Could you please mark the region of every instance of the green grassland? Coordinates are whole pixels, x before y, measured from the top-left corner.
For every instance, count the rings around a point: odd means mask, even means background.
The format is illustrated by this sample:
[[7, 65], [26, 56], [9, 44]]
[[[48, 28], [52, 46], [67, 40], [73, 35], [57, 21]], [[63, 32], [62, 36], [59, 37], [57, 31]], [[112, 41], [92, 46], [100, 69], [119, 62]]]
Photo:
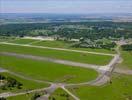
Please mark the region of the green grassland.
[[72, 97], [63, 90], [60, 88], [58, 89], [52, 94], [51, 95], [49, 98], [49, 100], [53, 100], [53, 98], [56, 100], [74, 100]]
[[[115, 53], [115, 51], [103, 49], [98, 49], [84, 48], [75, 48], [71, 46], [74, 44], [75, 44], [75, 42], [71, 42], [61, 41], [43, 41], [31, 39], [21, 39], [17, 40], [11, 41], [11, 43], [23, 44], [27, 44], [32, 43], [32, 45], [43, 46], [51, 47], [58, 48], [64, 48], [69, 49], [82, 50], [96, 52], [111, 53]], [[41, 41], [39, 42], [33, 43], [31, 42], [36, 42], [34, 41]]]
[[71, 47], [74, 42], [70, 42], [60, 41], [40, 41], [42, 42], [34, 43], [33, 44], [33, 45], [44, 46], [50, 47], [61, 48], [70, 48], [70, 45]]
[[109, 62], [112, 58], [112, 56], [107, 56], [101, 55], [81, 53], [69, 51], [53, 50], [49, 49], [39, 48], [30, 47], [18, 46], [12, 45], [0, 44], [0, 52], [13, 52], [27, 54], [42, 56], [49, 57], [57, 59], [60, 59], [73, 61], [85, 63], [94, 64], [101, 65], [105, 65], [109, 63]]
[[91, 86], [85, 86], [77, 87], [72, 89], [68, 89], [82, 100], [132, 100], [132, 76], [128, 76], [120, 75], [117, 74], [113, 76], [111, 81], [113, 82], [111, 84], [109, 83], [104, 86], [99, 87]]
[[9, 43], [13, 43], [22, 44], [28, 44], [32, 42], [38, 41], [39, 40], [29, 39], [16, 39], [18, 40], [10, 41], [9, 42]]
[[[56, 100], [75, 100], [63, 90], [59, 88], [60, 89], [58, 89], [52, 94], [51, 95], [49, 98], [49, 100], [53, 100], [54, 97], [55, 99]], [[29, 94], [21, 95], [7, 98], [7, 100], [32, 100], [32, 98], [34, 94], [35, 93], [31, 93]]]
[[37, 79], [49, 81], [56, 82], [72, 83], [76, 83], [89, 81], [95, 79], [97, 76], [98, 75], [97, 72], [91, 69], [76, 67], [69, 66], [65, 65], [59, 64], [43, 61], [36, 61], [29, 59], [25, 59], [19, 58], [8, 56], [2, 56], [1, 55], [0, 60], [1, 58], [0, 63], [2, 66], [3, 67], [10, 70], [23, 75], [26, 76]]
[[104, 49], [97, 49], [83, 48], [75, 48], [71, 46], [75, 43], [74, 42], [70, 42], [60, 41], [40, 41], [42, 42], [34, 43], [31, 45], [45, 46], [49, 47], [62, 48], [70, 49], [81, 50], [89, 51], [96, 52], [110, 53], [115, 53], [115, 51], [108, 50]]
[[12, 37], [14, 36], [10, 37], [0, 36], [0, 42], [2, 42], [11, 41], [15, 39], [17, 37]]
[[8, 97], [7, 100], [32, 100], [33, 95], [34, 93], [30, 94], [20, 95], [18, 96]]
[[10, 77], [15, 79], [19, 82], [23, 84], [22, 89], [12, 88], [13, 89], [8, 89], [4, 90], [0, 89], [0, 93], [7, 92], [20, 92], [28, 90], [36, 89], [41, 88], [48, 87], [48, 84], [42, 83], [37, 83], [33, 81], [23, 79], [13, 75], [6, 73], [0, 73], [1, 75]]
[[123, 62], [117, 66], [124, 68], [132, 69], [132, 52], [125, 51], [121, 51], [121, 55], [123, 59]]

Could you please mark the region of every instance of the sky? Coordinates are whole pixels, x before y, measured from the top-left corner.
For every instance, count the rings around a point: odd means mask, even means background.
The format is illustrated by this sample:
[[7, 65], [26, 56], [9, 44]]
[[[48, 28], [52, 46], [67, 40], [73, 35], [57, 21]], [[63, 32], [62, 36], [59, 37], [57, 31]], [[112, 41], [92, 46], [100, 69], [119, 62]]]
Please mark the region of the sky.
[[73, 14], [81, 14], [98, 13], [132, 13], [132, 0], [0, 0], [0, 13], [52, 13]]

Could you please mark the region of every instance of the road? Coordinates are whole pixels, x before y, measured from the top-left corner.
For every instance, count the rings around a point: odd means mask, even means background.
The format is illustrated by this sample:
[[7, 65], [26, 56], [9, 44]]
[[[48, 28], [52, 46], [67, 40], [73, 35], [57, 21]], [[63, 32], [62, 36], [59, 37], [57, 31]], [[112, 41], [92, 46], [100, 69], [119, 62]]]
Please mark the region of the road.
[[74, 98], [74, 100], [80, 100], [78, 97], [73, 94], [67, 89], [65, 87], [61, 87], [64, 91], [68, 93], [70, 96]]
[[8, 71], [2, 68], [0, 68], [0, 73], [6, 72]]
[[129, 75], [132, 75], [132, 70], [128, 69], [119, 68], [115, 68], [114, 72], [117, 73]]

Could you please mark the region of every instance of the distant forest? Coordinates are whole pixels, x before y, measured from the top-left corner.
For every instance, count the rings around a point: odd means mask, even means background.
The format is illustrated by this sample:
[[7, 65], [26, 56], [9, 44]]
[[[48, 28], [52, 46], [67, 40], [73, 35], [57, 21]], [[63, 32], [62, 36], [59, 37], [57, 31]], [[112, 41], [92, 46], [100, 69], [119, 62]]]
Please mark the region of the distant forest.
[[[28, 36], [51, 36], [56, 35], [60, 37], [64, 37], [68, 39], [74, 38], [79, 39], [83, 37], [83, 38], [87, 38], [93, 40], [105, 38], [119, 38], [124, 37], [125, 39], [130, 38], [132, 38], [132, 23], [130, 22], [126, 23], [128, 22], [120, 23], [122, 22], [74, 22], [64, 22], [62, 23], [37, 23], [19, 24], [10, 24], [0, 25], [0, 36], [21, 36], [19, 37]], [[77, 26], [78, 28], [75, 27]], [[71, 26], [73, 27], [70, 27]]]

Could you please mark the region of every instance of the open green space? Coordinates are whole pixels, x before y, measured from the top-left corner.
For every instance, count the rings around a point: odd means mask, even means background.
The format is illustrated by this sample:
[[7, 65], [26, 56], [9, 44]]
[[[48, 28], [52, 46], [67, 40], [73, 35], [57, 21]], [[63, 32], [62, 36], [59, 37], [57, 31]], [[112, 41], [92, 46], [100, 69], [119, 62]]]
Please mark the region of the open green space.
[[36, 98], [40, 98], [39, 97], [44, 95], [45, 94], [44, 91], [40, 91], [38, 92], [29, 93], [22, 95], [14, 96], [6, 98], [8, 100], [36, 100]]
[[32, 98], [34, 94], [34, 93], [30, 94], [20, 95], [18, 96], [8, 97], [7, 100], [32, 100]]
[[116, 74], [114, 75], [113, 76], [111, 80], [112, 82], [107, 84], [103, 86], [98, 87], [94, 86], [87, 86], [75, 87], [71, 89], [70, 87], [69, 89], [70, 91], [78, 97], [81, 99], [79, 100], [132, 100], [132, 85], [131, 87], [132, 81], [132, 76], [127, 76]]
[[123, 62], [117, 66], [124, 68], [132, 69], [132, 52], [126, 51], [121, 51], [121, 55], [123, 59]]
[[[58, 40], [54, 41], [47, 41], [43, 40], [43, 41], [31, 39], [17, 39], [19, 40], [9, 41], [10, 43], [25, 44], [30, 44], [31, 43], [33, 44], [31, 45], [44, 46], [49, 47], [60, 48], [73, 49], [78, 50], [82, 50], [95, 52], [110, 53], [115, 53], [115, 51], [104, 49], [99, 49], [85, 48], [81, 48], [77, 47], [79, 48], [72, 47], [73, 44], [75, 44], [75, 42], [72, 42], [68, 41], [70, 42], [66, 41], [56, 41]], [[33, 43], [31, 42], [33, 42], [35, 43]], [[35, 42], [36, 41], [36, 44]]]
[[0, 36], [0, 42], [5, 42], [14, 40], [16, 37], [10, 36], [12, 37]]
[[53, 94], [51, 94], [51, 97], [50, 95], [49, 100], [74, 100], [70, 95], [60, 88], [56, 90], [56, 92], [55, 90]]
[[85, 63], [92, 64], [101, 65], [105, 65], [109, 63], [109, 62], [112, 58], [112, 56], [99, 55], [87, 53], [81, 53], [69, 51], [55, 50], [54, 50], [43, 48], [28, 47], [22, 46], [10, 45], [4, 44], [0, 44], [0, 52], [13, 52], [27, 54], [42, 56], [49, 57], [57, 59], [60, 59], [73, 61]]
[[71, 83], [75, 83], [84, 82], [92, 80], [96, 78], [98, 74], [97, 72], [91, 69], [70, 66], [59, 64], [43, 61], [37, 61], [29, 59], [15, 58], [17, 57], [7, 56], [2, 56], [1, 55], [0, 60], [1, 58], [0, 63], [2, 66], [3, 67], [17, 73], [21, 74], [26, 77], [26, 76], [30, 77], [34, 79], [38, 79], [47, 81], [58, 82]]
[[75, 42], [71, 42], [61, 41], [40, 41], [42, 42], [33, 43], [32, 45], [44, 46], [58, 48], [64, 48], [69, 49], [82, 50], [96, 52], [109, 53], [115, 53], [115, 51], [103, 49], [98, 49], [84, 48], [76, 48], [71, 46], [74, 44], [75, 44]]
[[74, 44], [74, 42], [70, 42], [62, 41], [40, 41], [42, 42], [34, 43], [33, 44], [33, 45], [44, 46], [50, 47], [61, 48], [69, 48], [73, 45], [71, 44]]
[[22, 44], [28, 44], [36, 41], [40, 41], [39, 40], [29, 39], [16, 39], [18, 40], [10, 41], [9, 42], [9, 43], [13, 43]]
[[5, 73], [0, 73], [0, 74], [4, 76], [13, 78], [17, 80], [18, 82], [22, 83], [22, 88], [21, 89], [15, 88], [17, 87], [6, 89], [4, 90], [0, 88], [0, 93], [7, 92], [16, 92], [14, 93], [18, 92], [22, 92], [34, 89], [45, 88], [43, 87], [48, 87], [48, 84], [43, 83], [39, 83], [32, 81], [23, 79], [18, 77], [11, 74]]

